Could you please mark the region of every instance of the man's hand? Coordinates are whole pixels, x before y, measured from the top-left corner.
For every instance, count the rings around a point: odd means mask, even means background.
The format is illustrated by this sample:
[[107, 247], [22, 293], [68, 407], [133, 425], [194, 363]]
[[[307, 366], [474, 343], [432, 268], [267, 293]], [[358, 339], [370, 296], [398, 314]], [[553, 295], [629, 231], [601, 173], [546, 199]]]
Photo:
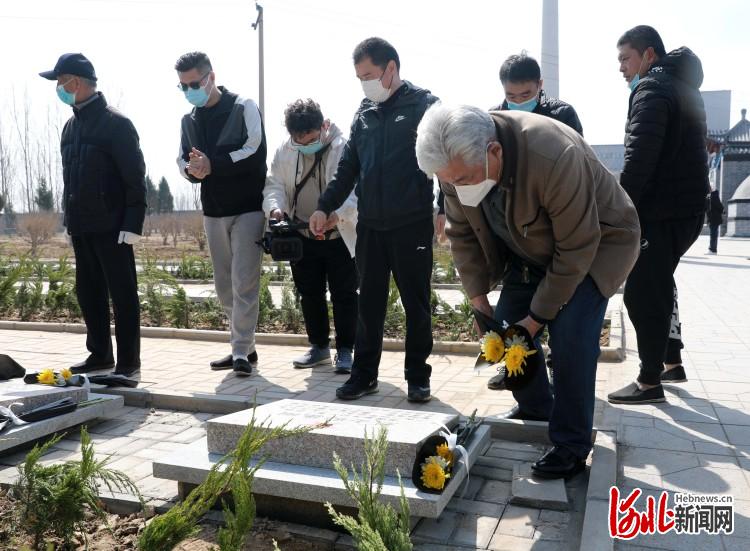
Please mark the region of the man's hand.
[[135, 245], [141, 238], [141, 236], [135, 233], [126, 231], [120, 231], [118, 238], [118, 244]]
[[275, 209], [270, 212], [270, 218], [278, 221], [282, 221], [284, 217], [284, 216], [283, 212], [279, 209]]
[[435, 235], [439, 243], [440, 242], [444, 242], [446, 238], [445, 232], [446, 218], [446, 214], [438, 214], [436, 218], [435, 227]]
[[210, 161], [206, 155], [195, 147], [193, 147], [189, 154], [188, 173], [197, 179], [202, 180], [211, 173], [211, 165]]
[[539, 331], [543, 328], [543, 324], [539, 323], [529, 316], [516, 323], [525, 328], [529, 333], [533, 337], [535, 337]]
[[[480, 295], [470, 299], [471, 305], [476, 309], [490, 317], [494, 316], [493, 310], [489, 303], [487, 295]], [[475, 319], [473, 323], [474, 329], [478, 336], [482, 338], [483, 333], [479, 327]]]
[[335, 228], [339, 222], [339, 218], [337, 214], [338, 213], [332, 212], [330, 216], [328, 218], [327, 222], [325, 226], [325, 230], [326, 232], [331, 230]]
[[323, 211], [317, 210], [310, 216], [309, 222], [309, 228], [312, 233], [317, 236], [321, 236], [324, 235], [328, 217]]

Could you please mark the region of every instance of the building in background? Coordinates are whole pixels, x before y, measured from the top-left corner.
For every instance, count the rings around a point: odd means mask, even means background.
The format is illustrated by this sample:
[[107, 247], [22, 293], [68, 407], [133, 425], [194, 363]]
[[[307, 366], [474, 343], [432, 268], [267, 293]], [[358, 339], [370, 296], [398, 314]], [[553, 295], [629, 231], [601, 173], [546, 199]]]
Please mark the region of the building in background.
[[727, 130], [709, 130], [708, 142], [710, 170], [709, 175], [712, 187], [719, 190], [720, 197], [727, 210], [727, 219], [722, 226], [722, 234], [738, 237], [750, 237], [750, 123], [747, 119], [747, 109], [742, 108], [740, 121]]

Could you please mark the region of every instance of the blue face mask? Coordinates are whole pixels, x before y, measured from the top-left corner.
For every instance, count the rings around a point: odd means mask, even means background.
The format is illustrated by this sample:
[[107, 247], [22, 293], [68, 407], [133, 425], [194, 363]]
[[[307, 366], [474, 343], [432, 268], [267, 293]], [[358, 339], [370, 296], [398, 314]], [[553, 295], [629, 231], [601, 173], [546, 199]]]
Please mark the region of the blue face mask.
[[188, 102], [197, 107], [204, 107], [207, 103], [209, 99], [209, 95], [205, 88], [201, 88], [195, 89], [189, 88], [184, 94]]
[[538, 99], [539, 98], [535, 97], [531, 99], [521, 103], [516, 103], [506, 100], [509, 110], [516, 110], [528, 112], [533, 112], [538, 104]]
[[319, 139], [309, 144], [303, 145], [292, 142], [295, 149], [304, 155], [312, 155], [318, 152], [323, 148], [324, 144]]
[[56, 89], [57, 95], [60, 100], [67, 105], [74, 105], [76, 102], [76, 96], [74, 92], [69, 92], [65, 90], [64, 86], [73, 80], [72, 79], [63, 84], [59, 84]]
[[634, 91], [636, 87], [640, 80], [640, 76], [637, 72], [635, 75], [628, 84], [631, 91]]

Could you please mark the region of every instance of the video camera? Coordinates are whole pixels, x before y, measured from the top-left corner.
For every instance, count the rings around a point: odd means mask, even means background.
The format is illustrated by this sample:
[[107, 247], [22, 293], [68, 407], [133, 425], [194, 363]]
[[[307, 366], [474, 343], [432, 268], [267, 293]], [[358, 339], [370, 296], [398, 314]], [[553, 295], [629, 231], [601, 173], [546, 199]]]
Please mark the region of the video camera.
[[258, 242], [266, 254], [270, 254], [273, 260], [295, 262], [303, 259], [303, 238], [299, 235], [298, 230], [304, 230], [309, 229], [308, 223], [299, 221], [291, 221], [287, 219], [281, 220], [269, 219], [269, 228], [270, 231], [266, 232], [262, 240]]

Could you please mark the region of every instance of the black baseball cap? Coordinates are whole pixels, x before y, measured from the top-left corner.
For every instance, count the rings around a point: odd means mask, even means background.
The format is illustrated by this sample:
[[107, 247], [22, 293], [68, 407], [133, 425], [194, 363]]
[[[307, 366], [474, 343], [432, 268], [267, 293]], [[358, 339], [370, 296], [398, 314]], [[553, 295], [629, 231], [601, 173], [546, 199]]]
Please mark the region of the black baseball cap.
[[39, 73], [40, 76], [49, 80], [56, 80], [61, 74], [68, 74], [85, 78], [96, 82], [97, 78], [92, 64], [82, 53], [67, 53], [60, 56], [53, 70], [43, 72]]

